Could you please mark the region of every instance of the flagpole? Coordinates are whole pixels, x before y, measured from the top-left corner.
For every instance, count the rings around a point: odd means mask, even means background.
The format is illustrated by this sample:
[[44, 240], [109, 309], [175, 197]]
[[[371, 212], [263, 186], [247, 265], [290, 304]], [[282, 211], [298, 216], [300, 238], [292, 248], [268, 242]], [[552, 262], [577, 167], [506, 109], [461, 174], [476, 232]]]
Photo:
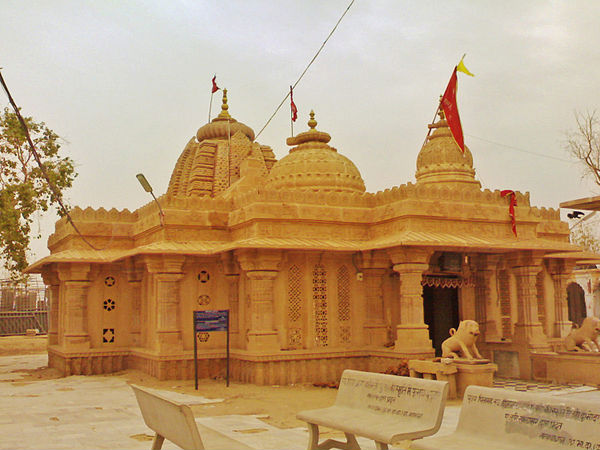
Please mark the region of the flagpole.
[[[438, 106], [434, 114], [434, 116], [431, 122], [432, 124], [435, 123], [436, 117], [438, 114], [440, 110], [441, 106], [441, 100], [442, 96], [440, 96], [440, 101], [438, 104]], [[423, 143], [421, 149], [427, 142], [427, 140], [431, 133], [432, 129], [433, 128], [428, 127], [428, 132]]]
[[211, 119], [211, 115], [212, 105], [213, 97], [214, 93], [212, 91], [211, 94], [209, 106], [208, 119], [208, 123], [210, 123]]

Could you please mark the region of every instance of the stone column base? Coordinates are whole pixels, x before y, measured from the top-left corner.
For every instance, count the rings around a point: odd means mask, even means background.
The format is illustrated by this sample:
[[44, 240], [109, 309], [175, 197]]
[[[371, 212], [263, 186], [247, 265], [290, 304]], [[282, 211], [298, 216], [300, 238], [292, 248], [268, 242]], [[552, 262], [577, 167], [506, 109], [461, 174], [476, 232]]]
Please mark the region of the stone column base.
[[389, 341], [388, 334], [388, 327], [384, 323], [379, 325], [365, 325], [365, 331], [366, 341], [368, 345], [381, 346], [385, 345]]
[[432, 347], [432, 342], [429, 338], [428, 326], [424, 324], [422, 325], [398, 325], [396, 331], [397, 338], [395, 342], [395, 351], [400, 351], [404, 353], [417, 353], [430, 352], [433, 357], [434, 351]]
[[63, 343], [61, 347], [68, 351], [82, 351], [90, 349], [90, 338], [88, 334], [66, 334], [63, 339]]
[[158, 331], [157, 333], [158, 351], [168, 353], [178, 352], [183, 350], [183, 344], [181, 335], [181, 331]]
[[248, 331], [248, 339], [247, 350], [252, 351], [276, 351], [280, 350], [278, 334], [276, 331]]
[[568, 321], [561, 321], [559, 322], [555, 322], [554, 325], [554, 336], [556, 337], [563, 338], [565, 337], [571, 332], [572, 328], [572, 322]]
[[528, 347], [538, 349], [543, 348], [550, 349], [547, 339], [543, 331], [542, 325], [540, 323], [528, 324], [522, 324], [516, 323], [514, 327], [512, 343], [524, 344]]

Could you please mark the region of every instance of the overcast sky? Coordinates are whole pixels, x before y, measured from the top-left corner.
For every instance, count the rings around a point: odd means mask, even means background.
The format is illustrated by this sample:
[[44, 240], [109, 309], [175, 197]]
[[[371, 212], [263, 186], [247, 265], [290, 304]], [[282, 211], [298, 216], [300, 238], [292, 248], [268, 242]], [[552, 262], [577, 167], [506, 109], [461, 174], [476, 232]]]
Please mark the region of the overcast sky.
[[[485, 188], [530, 191], [533, 206], [557, 207], [560, 202], [598, 193], [589, 182], [581, 180], [581, 170], [564, 149], [565, 132], [574, 128], [574, 111], [594, 110], [600, 106], [600, 1], [443, 1], [356, 0], [330, 41], [294, 91], [299, 117], [294, 131], [305, 131], [310, 109], [316, 110], [317, 128], [332, 135], [331, 145], [357, 165], [370, 192], [414, 181], [416, 158], [440, 97], [461, 54], [468, 53], [464, 63], [477, 77], [459, 76], [459, 107], [467, 145], [473, 153], [476, 175]], [[325, 39], [351, 0], [207, 1], [192, 0], [120, 1], [0, 0], [0, 68], [22, 113], [43, 121], [64, 139], [62, 151], [75, 161], [79, 175], [66, 197], [71, 205], [135, 210], [152, 199], [139, 186], [134, 174], [143, 171], [158, 195], [165, 193], [173, 167], [188, 140], [207, 120], [212, 75], [216, 73], [219, 86], [227, 88], [231, 116], [259, 131]], [[289, 107], [287, 103], [257, 140], [273, 148], [278, 159], [288, 154], [285, 139], [290, 135]], [[48, 214], [33, 226], [43, 236], [33, 244], [31, 262], [48, 254], [45, 244], [57, 217]], [[220, 94], [215, 95], [212, 117], [219, 112]], [[9, 105], [2, 94], [0, 106]]]

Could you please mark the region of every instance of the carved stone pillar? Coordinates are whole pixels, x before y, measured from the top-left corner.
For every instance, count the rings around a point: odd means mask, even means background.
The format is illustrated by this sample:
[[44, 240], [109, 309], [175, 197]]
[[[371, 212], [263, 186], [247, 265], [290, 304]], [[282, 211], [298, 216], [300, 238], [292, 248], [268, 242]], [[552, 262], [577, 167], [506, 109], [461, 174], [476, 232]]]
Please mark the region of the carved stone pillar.
[[518, 309], [517, 321], [514, 326], [513, 343], [523, 343], [532, 349], [539, 349], [548, 347], [547, 339], [544, 333], [542, 324], [539, 321], [537, 305], [537, 275], [543, 267], [541, 266], [543, 255], [528, 251], [526, 252], [521, 252], [511, 255], [508, 262], [516, 279], [517, 285], [517, 311]]
[[571, 330], [572, 324], [568, 319], [567, 283], [571, 276], [574, 265], [574, 261], [562, 260], [552, 260], [548, 267], [553, 281], [554, 289], [554, 322], [553, 333], [554, 337], [561, 338], [567, 336]]
[[426, 249], [412, 248], [403, 248], [395, 250], [387, 250], [394, 265], [393, 270], [399, 274], [400, 286], [400, 324], [396, 326], [397, 339], [395, 343], [395, 350], [405, 353], [433, 353], [432, 343], [429, 337], [428, 327], [424, 322], [422, 276], [429, 266], [429, 261], [432, 251]]
[[390, 265], [390, 261], [389, 256], [385, 253], [378, 254], [374, 252], [364, 252], [362, 255], [362, 264], [360, 269], [363, 273], [363, 282], [365, 287], [366, 309], [366, 318], [364, 327], [366, 336], [366, 343], [371, 345], [382, 346], [388, 342], [388, 325], [385, 318], [383, 292], [383, 280]]
[[54, 269], [46, 269], [42, 273], [42, 277], [48, 292], [49, 300], [48, 341], [48, 345], [58, 345], [59, 321], [59, 308], [60, 280], [58, 274]]
[[280, 349], [278, 333], [275, 328], [274, 305], [274, 296], [275, 280], [277, 276], [282, 256], [281, 251], [240, 250], [235, 253], [242, 270], [246, 271], [247, 281], [247, 287], [246, 291], [250, 302], [250, 315], [248, 323], [247, 349], [251, 351], [272, 351]]
[[227, 288], [231, 341], [234, 345], [238, 345], [239, 333], [240, 308], [239, 307], [239, 269], [236, 263], [232, 252], [222, 254], [221, 260], [223, 265], [227, 287]]
[[59, 323], [62, 323], [62, 331], [62, 336], [58, 335], [59, 344], [67, 351], [81, 351], [90, 349], [90, 339], [88, 327], [88, 310], [87, 306], [88, 298], [88, 292], [91, 282], [89, 278], [90, 268], [90, 264], [78, 264], [71, 263], [58, 265], [58, 275], [61, 282], [61, 298], [63, 301], [59, 308], [60, 315], [58, 319]]
[[131, 347], [139, 347], [141, 344], [141, 303], [142, 281], [143, 271], [141, 266], [135, 265], [132, 260], [128, 260], [124, 269], [129, 287], [131, 302], [130, 330], [131, 342]]
[[499, 329], [500, 310], [498, 304], [497, 292], [495, 286], [495, 280], [497, 264], [499, 259], [499, 255], [480, 254], [477, 260], [476, 269], [477, 278], [476, 291], [476, 303], [483, 308], [482, 317], [477, 319], [480, 323], [484, 337], [486, 341], [495, 341], [500, 340], [501, 336]]
[[145, 259], [147, 270], [151, 274], [154, 286], [155, 304], [156, 311], [155, 322], [156, 337], [155, 346], [160, 353], [175, 353], [183, 350], [182, 331], [182, 321], [180, 315], [180, 289], [179, 282], [184, 276], [182, 269], [185, 258], [184, 256], [166, 256], [162, 257], [149, 257]]

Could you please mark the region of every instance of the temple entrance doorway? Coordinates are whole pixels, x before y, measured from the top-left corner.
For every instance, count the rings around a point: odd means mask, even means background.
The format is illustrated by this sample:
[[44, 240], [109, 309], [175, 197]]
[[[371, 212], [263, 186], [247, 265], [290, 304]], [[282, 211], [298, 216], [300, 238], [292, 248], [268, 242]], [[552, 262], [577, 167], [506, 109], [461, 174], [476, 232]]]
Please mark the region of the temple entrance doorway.
[[443, 341], [449, 337], [449, 328], [458, 328], [459, 320], [458, 288], [448, 287], [441, 287], [423, 286], [424, 312], [424, 318], [425, 322], [429, 327], [429, 336], [432, 341], [436, 356], [441, 356], [441, 345]]
[[568, 317], [570, 321], [578, 326], [581, 326], [583, 320], [586, 316], [585, 294], [583, 288], [578, 284], [573, 282], [568, 285], [567, 290], [568, 312]]

